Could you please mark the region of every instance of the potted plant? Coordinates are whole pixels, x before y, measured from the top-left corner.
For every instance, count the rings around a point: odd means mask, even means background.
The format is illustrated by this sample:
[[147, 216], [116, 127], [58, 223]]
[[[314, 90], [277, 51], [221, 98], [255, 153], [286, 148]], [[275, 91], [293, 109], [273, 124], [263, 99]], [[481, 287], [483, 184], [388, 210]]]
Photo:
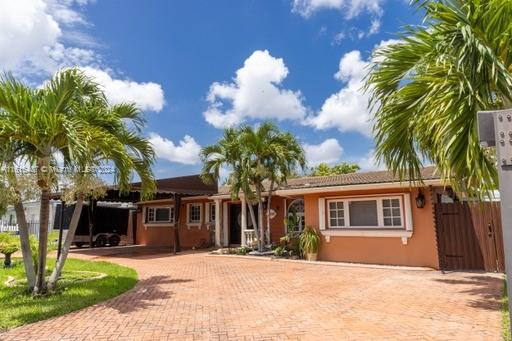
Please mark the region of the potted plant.
[[302, 252], [306, 257], [308, 261], [317, 261], [317, 255], [320, 242], [320, 235], [317, 229], [311, 226], [306, 226], [302, 233], [301, 232], [299, 244]]

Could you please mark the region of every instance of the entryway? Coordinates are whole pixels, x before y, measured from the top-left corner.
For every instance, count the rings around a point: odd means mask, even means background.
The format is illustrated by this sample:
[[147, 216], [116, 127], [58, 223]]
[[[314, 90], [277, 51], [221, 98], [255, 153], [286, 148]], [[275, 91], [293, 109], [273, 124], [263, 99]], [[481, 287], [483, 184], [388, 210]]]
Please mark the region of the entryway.
[[241, 204], [230, 204], [230, 217], [229, 221], [230, 225], [229, 230], [229, 245], [237, 245], [241, 244]]
[[492, 272], [504, 272], [504, 256], [499, 203], [493, 202], [477, 203], [456, 202], [452, 203], [435, 203], [435, 208], [438, 250], [441, 270], [482, 270]]

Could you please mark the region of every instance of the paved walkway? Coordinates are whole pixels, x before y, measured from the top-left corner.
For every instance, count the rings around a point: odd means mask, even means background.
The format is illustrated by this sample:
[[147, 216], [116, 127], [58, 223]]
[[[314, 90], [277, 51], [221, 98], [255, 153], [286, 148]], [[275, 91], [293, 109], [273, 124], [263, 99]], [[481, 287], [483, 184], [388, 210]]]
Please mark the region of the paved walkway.
[[137, 269], [141, 280], [133, 290], [109, 301], [60, 317], [17, 328], [0, 335], [0, 340], [223, 340], [304, 340], [373, 340], [417, 339], [422, 340], [499, 340], [501, 336], [501, 316], [499, 299], [504, 288], [499, 275], [472, 273], [454, 273], [444, 274], [434, 271], [412, 271], [345, 267], [214, 256], [202, 253], [173, 256], [143, 252], [128, 254], [112, 250], [110, 255], [90, 256], [73, 254], [74, 257], [107, 259]]

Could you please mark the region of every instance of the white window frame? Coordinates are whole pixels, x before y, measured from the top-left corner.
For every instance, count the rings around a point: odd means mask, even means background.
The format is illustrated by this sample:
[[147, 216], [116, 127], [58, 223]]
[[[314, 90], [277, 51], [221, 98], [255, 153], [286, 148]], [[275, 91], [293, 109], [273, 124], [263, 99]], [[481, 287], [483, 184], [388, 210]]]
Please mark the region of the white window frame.
[[205, 222], [213, 224], [215, 224], [215, 220], [218, 218], [216, 216], [215, 219], [212, 219], [212, 213], [215, 214], [216, 214], [215, 209], [216, 204], [214, 202], [210, 202], [205, 204]]
[[[333, 230], [365, 229], [380, 230], [398, 229], [403, 230], [406, 228], [406, 224], [404, 214], [404, 201], [402, 196], [397, 195], [395, 196], [378, 196], [358, 197], [336, 198], [326, 200], [326, 211], [327, 228]], [[377, 205], [377, 211], [378, 225], [374, 226], [350, 226], [350, 208], [349, 203], [356, 201], [376, 201]], [[384, 226], [383, 205], [382, 201], [387, 199], [398, 199], [400, 206], [400, 212], [401, 226]], [[333, 202], [343, 202], [344, 208], [344, 226], [331, 226], [329, 204]]]
[[[146, 206], [144, 209], [144, 214], [143, 221], [144, 219], [144, 224], [151, 225], [174, 225], [175, 223], [175, 217], [176, 213], [174, 205], [166, 205], [164, 206]], [[170, 219], [167, 221], [155, 221], [157, 220], [150, 221], [146, 221], [146, 217], [148, 216], [148, 210], [150, 209], [154, 210], [154, 218], [156, 218], [156, 209], [167, 209], [170, 211], [169, 214]], [[171, 209], [173, 210], [172, 215], [171, 213]]]
[[[200, 226], [202, 225], [203, 217], [203, 204], [201, 203], [188, 203], [187, 206], [187, 225], [188, 227], [195, 226]], [[199, 220], [197, 221], [191, 221], [190, 219], [191, 217], [190, 216], [192, 207], [199, 207]]]

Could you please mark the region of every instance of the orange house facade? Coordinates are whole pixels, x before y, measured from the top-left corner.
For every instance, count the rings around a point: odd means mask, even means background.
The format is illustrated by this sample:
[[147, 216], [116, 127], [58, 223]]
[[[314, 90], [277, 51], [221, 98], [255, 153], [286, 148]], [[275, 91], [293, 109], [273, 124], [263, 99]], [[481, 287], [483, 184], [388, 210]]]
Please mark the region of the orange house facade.
[[[417, 266], [439, 269], [434, 211], [433, 205], [445, 195], [440, 179], [434, 173], [434, 167], [424, 168], [421, 185], [399, 182], [388, 171], [367, 172], [325, 177], [308, 177], [289, 180], [288, 184], [276, 190], [270, 200], [270, 229], [265, 231], [267, 244], [277, 244], [280, 238], [288, 233], [289, 220], [285, 223], [286, 218], [292, 216], [294, 222], [293, 231], [299, 231], [308, 225], [319, 229], [322, 238], [318, 255], [318, 260], [375, 264]], [[225, 247], [245, 245], [254, 245], [255, 235], [247, 204], [242, 195], [239, 200], [232, 200], [228, 187], [221, 187], [215, 194], [192, 195], [176, 200], [171, 198], [138, 203], [136, 244], [173, 247], [177, 237], [181, 248]], [[266, 196], [265, 207], [269, 204]]]

